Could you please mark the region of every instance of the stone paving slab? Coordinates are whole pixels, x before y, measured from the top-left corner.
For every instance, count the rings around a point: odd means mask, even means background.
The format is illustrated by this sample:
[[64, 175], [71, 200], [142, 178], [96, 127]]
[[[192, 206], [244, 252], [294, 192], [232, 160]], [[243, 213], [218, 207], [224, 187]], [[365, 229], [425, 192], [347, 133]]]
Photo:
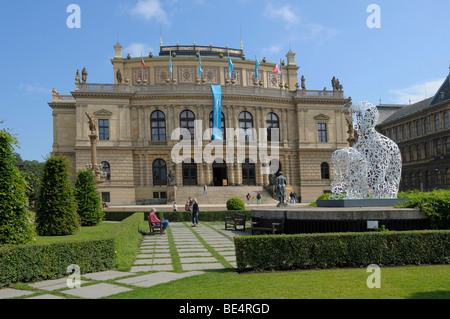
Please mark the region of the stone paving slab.
[[135, 275], [133, 273], [127, 272], [122, 272], [110, 270], [111, 271], [106, 271], [94, 273], [86, 274], [82, 275], [82, 277], [83, 277], [94, 280], [99, 281], [114, 279], [131, 275]]
[[0, 289], [0, 299], [5, 299], [19, 297], [34, 294], [35, 292], [30, 291], [22, 290], [11, 288]]
[[213, 255], [209, 252], [185, 252], [187, 253], [182, 252], [177, 254], [179, 255], [177, 256], [182, 257], [196, 257], [194, 256], [201, 257], [208, 257]]
[[33, 296], [35, 297], [24, 298], [27, 299], [66, 299], [60, 296], [56, 296], [51, 294], [42, 294], [44, 295]]
[[180, 262], [183, 263], [193, 263], [200, 262], [198, 263], [211, 262], [217, 262], [217, 259], [214, 257], [189, 257], [187, 258], [180, 258]]
[[192, 272], [182, 273], [178, 273], [162, 272], [146, 275], [119, 280], [116, 282], [120, 283], [143, 287], [147, 288], [156, 285], [187, 277], [189, 277], [203, 274], [205, 272], [193, 271]]
[[134, 265], [157, 264], [170, 264], [172, 263], [172, 259], [170, 258], [164, 258], [162, 259], [139, 259], [135, 260]]
[[180, 252], [187, 252], [191, 251], [198, 252], [205, 252], [209, 251], [205, 248], [177, 248], [177, 251]]
[[132, 266], [130, 270], [130, 272], [135, 273], [141, 272], [160, 271], [173, 271], [173, 266], [170, 264], [166, 264], [168, 265], [150, 265], [136, 266]]
[[[49, 280], [28, 284], [28, 285], [34, 288], [48, 291], [59, 290], [57, 289], [67, 288], [67, 278], [62, 278], [60, 279], [53, 280]], [[81, 284], [86, 283], [86, 281], [80, 281]]]
[[183, 271], [184, 270], [207, 270], [222, 269], [226, 268], [220, 263], [205, 263], [201, 264], [182, 264]]
[[138, 259], [159, 258], [166, 258], [171, 257], [171, 254], [169, 253], [153, 253], [151, 254], [139, 254], [135, 257]]
[[109, 296], [128, 291], [131, 291], [132, 289], [106, 283], [101, 283], [78, 288], [62, 291], [60, 292], [62, 293], [89, 299], [96, 299]]

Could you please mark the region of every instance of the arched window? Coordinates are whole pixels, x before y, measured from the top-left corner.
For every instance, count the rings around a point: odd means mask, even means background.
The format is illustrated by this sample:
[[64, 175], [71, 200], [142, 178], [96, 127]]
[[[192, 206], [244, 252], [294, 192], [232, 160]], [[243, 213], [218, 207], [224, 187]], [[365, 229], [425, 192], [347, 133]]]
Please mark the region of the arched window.
[[[190, 133], [192, 141], [194, 138], [194, 134], [195, 130], [194, 127], [195, 119], [195, 115], [192, 111], [188, 110], [184, 110], [186, 111], [182, 111], [180, 115], [180, 128], [184, 128], [188, 130]], [[182, 139], [182, 138], [183, 137], [179, 138]]]
[[[269, 113], [266, 117], [267, 136], [267, 140], [270, 141], [279, 142], [280, 140], [280, 133], [279, 128], [280, 130], [279, 120], [278, 116], [274, 113]], [[273, 130], [271, 129], [278, 129], [278, 138], [274, 137], [276, 136], [271, 134], [276, 132], [272, 132], [272, 131]]]
[[[226, 131], [225, 116], [223, 112], [221, 114], [221, 126], [222, 136], [223, 140], [226, 140]], [[210, 113], [209, 122], [210, 128], [213, 128], [214, 122], [214, 112], [212, 112]], [[211, 137], [213, 133], [211, 129]]]
[[161, 111], [157, 110], [159, 111], [154, 111], [151, 115], [151, 136], [152, 141], [165, 141], [166, 139], [166, 127], [165, 114]]
[[153, 185], [156, 186], [167, 185], [167, 170], [166, 163], [163, 159], [158, 159], [154, 161], [153, 166]]
[[329, 164], [325, 162], [321, 164], [321, 178], [324, 179], [330, 179], [329, 168]]
[[105, 162], [101, 162], [102, 168], [102, 172], [106, 172], [107, 176], [106, 175], [107, 180], [110, 180], [111, 178], [110, 164], [108, 162], [104, 161]]
[[434, 118], [435, 126], [435, 130], [436, 132], [440, 130], [440, 119], [439, 114], [436, 114]]
[[253, 141], [254, 137], [253, 136], [253, 117], [250, 112], [245, 111], [240, 113], [239, 118], [239, 128], [243, 130], [244, 130], [244, 135], [239, 137], [243, 141], [245, 136], [245, 141]]

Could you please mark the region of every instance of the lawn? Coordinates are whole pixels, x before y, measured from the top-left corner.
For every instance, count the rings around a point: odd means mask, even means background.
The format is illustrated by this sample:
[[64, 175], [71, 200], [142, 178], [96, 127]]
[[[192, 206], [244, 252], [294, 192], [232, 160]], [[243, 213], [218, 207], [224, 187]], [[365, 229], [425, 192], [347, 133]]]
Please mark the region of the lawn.
[[313, 270], [291, 272], [269, 273], [254, 273], [238, 274], [232, 270], [212, 271], [206, 274], [182, 279], [148, 288], [139, 288], [133, 287], [133, 291], [112, 296], [113, 299], [251, 299], [379, 299], [434, 298], [450, 299], [450, 265], [434, 265], [432, 266], [421, 266], [386, 268], [381, 268], [381, 288], [368, 288], [366, 284], [367, 279], [370, 274], [364, 269], [347, 269]]

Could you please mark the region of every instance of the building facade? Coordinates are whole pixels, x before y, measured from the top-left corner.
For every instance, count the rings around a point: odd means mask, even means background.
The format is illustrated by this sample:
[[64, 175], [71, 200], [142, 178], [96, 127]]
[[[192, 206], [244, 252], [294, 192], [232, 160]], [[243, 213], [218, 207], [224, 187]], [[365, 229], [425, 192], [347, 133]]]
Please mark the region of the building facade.
[[440, 188], [450, 188], [450, 76], [449, 74], [434, 97], [426, 99], [414, 104], [404, 107], [387, 118], [378, 127], [379, 131], [396, 142], [401, 150], [403, 166], [400, 191], [417, 189], [425, 191]]
[[[112, 60], [114, 84], [94, 84], [87, 81], [87, 72], [77, 73], [75, 90], [69, 95], [60, 95], [55, 89], [50, 106], [53, 110], [54, 128], [53, 155], [65, 155], [71, 160], [73, 176], [90, 162], [90, 144], [87, 114], [95, 114], [98, 128], [97, 155], [104, 171], [108, 173], [107, 181], [99, 186], [105, 201], [113, 204], [135, 204], [150, 202], [156, 199], [171, 199], [171, 186], [206, 185], [221, 187], [244, 185], [268, 186], [271, 182], [269, 167], [278, 167], [287, 179], [289, 187], [305, 200], [313, 200], [330, 189], [331, 175], [330, 159], [334, 151], [348, 146], [347, 121], [350, 98], [345, 98], [341, 85], [333, 78], [333, 89], [308, 90], [303, 76], [299, 77], [294, 52], [288, 52], [280, 74], [273, 69], [276, 64], [261, 60], [258, 69], [255, 60], [247, 60], [242, 50], [208, 46], [161, 46], [159, 56], [148, 55], [144, 58], [122, 57], [122, 45], [115, 44], [115, 56]], [[220, 85], [222, 92], [221, 128], [225, 139], [212, 142], [209, 133], [213, 123], [213, 96], [210, 85]], [[174, 153], [184, 155], [182, 163], [174, 157]], [[180, 133], [188, 131], [193, 136], [190, 140]], [[230, 59], [233, 65], [233, 73], [229, 77]], [[186, 147], [177, 153], [181, 144]]]

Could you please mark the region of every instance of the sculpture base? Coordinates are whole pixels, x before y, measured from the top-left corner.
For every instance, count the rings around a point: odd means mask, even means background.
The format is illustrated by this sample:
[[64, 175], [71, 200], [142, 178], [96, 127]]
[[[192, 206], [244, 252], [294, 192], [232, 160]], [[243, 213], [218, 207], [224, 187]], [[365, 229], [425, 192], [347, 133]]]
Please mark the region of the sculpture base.
[[395, 199], [348, 199], [326, 200], [317, 200], [317, 207], [379, 207], [394, 206], [409, 201], [409, 198], [399, 198]]
[[290, 207], [289, 203], [281, 203], [277, 204], [277, 207], [282, 207], [280, 208], [286, 207]]

